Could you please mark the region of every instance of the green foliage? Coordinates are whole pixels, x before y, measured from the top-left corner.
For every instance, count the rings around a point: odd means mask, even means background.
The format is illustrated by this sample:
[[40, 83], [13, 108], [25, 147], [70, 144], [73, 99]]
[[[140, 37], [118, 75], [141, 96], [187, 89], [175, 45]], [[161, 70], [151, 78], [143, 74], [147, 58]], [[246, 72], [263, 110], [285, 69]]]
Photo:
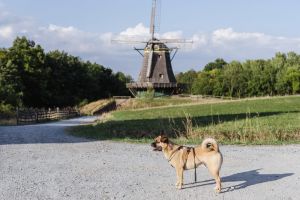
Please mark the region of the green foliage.
[[243, 90], [245, 87], [246, 83], [246, 79], [244, 71], [241, 63], [237, 61], [234, 61], [225, 66], [223, 74], [225, 76], [223, 77], [224, 81], [223, 82], [225, 90], [225, 95], [230, 97], [237, 96], [239, 97], [244, 96], [245, 91]]
[[300, 93], [300, 68], [296, 66], [294, 67], [292, 67], [288, 68], [286, 76], [288, 81], [292, 87], [292, 94], [295, 94]]
[[267, 60], [260, 59], [256, 60], [248, 60], [243, 63], [237, 61], [233, 61], [227, 64], [223, 59], [219, 59], [206, 65], [203, 71], [196, 72], [194, 71], [189, 71], [185, 73], [181, 73], [177, 75], [178, 82], [187, 83], [192, 86], [189, 89], [192, 94], [239, 97], [265, 96], [268, 95], [272, 96], [279, 95], [300, 94], [300, 55], [293, 52], [286, 53], [288, 54], [278, 53], [277, 52], [274, 58]]
[[22, 96], [21, 88], [22, 86], [20, 82], [20, 74], [18, 74], [18, 69], [17, 65], [13, 64], [13, 62], [9, 59], [8, 50], [4, 49], [0, 49], [0, 101], [4, 104], [8, 104], [15, 105], [20, 104], [20, 99]]
[[205, 71], [210, 71], [216, 69], [223, 69], [224, 67], [227, 63], [221, 58], [217, 58], [214, 62], [209, 62], [209, 63], [205, 65], [204, 70]]
[[13, 113], [13, 111], [12, 113], [13, 108], [12, 106], [8, 104], [4, 104], [3, 102], [0, 102], [0, 118], [8, 117], [14, 114]]
[[221, 72], [223, 72], [219, 69], [214, 69], [210, 71], [203, 71], [198, 73], [198, 75], [197, 79], [193, 82], [192, 89], [192, 93], [195, 94], [203, 94], [210, 95], [221, 96], [223, 92], [218, 89], [223, 87], [223, 76], [221, 76]]
[[88, 104], [88, 102], [89, 104], [88, 99], [84, 99], [77, 105], [80, 107], [82, 107]]
[[180, 73], [176, 75], [177, 82], [185, 85], [185, 87], [183, 93], [191, 94], [192, 92], [192, 86], [194, 82], [197, 77], [197, 72], [193, 70], [190, 70], [184, 73]]
[[142, 98], [152, 100], [155, 96], [155, 91], [153, 87], [149, 87], [148, 86], [147, 91], [144, 91], [138, 92], [137, 96], [138, 98]]
[[0, 49], [0, 101], [4, 104], [9, 104], [13, 106], [41, 107], [72, 106], [77, 105], [85, 99], [89, 101], [93, 101], [97, 99], [106, 98], [115, 95], [130, 95], [125, 84], [133, 79], [129, 76], [127, 76], [120, 72], [115, 74], [112, 70], [95, 63], [85, 62], [79, 58], [57, 50], [45, 53], [40, 45], [36, 45], [34, 41], [29, 40], [24, 37], [21, 38], [17, 37], [14, 41], [12, 47], [5, 49]]
[[211, 76], [209, 72], [202, 71], [204, 72], [199, 73], [197, 78], [194, 82], [192, 86], [192, 93], [197, 94], [203, 94], [212, 95], [213, 85], [212, 87], [211, 80]]

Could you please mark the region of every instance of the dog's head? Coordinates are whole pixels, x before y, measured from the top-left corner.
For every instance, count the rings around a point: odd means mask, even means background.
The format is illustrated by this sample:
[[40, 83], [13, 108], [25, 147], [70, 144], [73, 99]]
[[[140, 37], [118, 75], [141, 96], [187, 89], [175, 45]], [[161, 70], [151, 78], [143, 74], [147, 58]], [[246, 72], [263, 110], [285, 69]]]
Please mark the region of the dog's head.
[[152, 150], [157, 151], [162, 151], [162, 149], [166, 148], [168, 145], [169, 140], [167, 136], [161, 135], [155, 138], [153, 143], [151, 143], [151, 145], [154, 149]]

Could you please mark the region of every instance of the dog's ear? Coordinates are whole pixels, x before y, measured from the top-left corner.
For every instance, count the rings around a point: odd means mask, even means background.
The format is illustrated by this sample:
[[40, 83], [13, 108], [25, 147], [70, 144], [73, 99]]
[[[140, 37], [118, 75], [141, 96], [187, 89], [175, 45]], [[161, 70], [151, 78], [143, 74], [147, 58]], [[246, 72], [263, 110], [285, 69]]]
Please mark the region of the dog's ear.
[[164, 135], [162, 135], [160, 141], [163, 143], [168, 143], [168, 137]]

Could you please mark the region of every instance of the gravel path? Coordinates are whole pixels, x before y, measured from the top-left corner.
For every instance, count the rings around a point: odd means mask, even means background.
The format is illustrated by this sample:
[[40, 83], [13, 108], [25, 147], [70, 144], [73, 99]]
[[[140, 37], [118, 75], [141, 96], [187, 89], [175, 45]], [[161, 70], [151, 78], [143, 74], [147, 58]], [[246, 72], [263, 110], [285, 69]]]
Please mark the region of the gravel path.
[[270, 199], [275, 200], [280, 199], [295, 200], [300, 198], [300, 145], [276, 146], [220, 146], [224, 157], [224, 161], [221, 173], [223, 184], [223, 191], [220, 195], [213, 192], [214, 183], [204, 166], [197, 169], [198, 183], [193, 183], [193, 171], [185, 171], [184, 190], [175, 190], [175, 170], [168, 163], [160, 152], [153, 152], [149, 145], [121, 143], [106, 141], [92, 141], [80, 138], [76, 138], [65, 134], [65, 127], [91, 122], [95, 118], [81, 118], [53, 123], [22, 126], [0, 127], [0, 200], [21, 199], [73, 199], [128, 199], [132, 200], [151, 199], [255, 199]]

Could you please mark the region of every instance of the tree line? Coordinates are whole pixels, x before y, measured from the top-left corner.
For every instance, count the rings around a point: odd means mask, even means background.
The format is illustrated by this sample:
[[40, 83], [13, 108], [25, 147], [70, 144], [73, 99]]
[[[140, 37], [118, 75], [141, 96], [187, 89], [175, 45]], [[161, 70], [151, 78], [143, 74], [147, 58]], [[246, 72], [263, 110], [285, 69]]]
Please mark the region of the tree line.
[[110, 97], [114, 95], [130, 95], [126, 87], [126, 82], [132, 81], [131, 77], [120, 72], [115, 73], [110, 69], [96, 63], [92, 63], [88, 61], [83, 61], [78, 57], [73, 56], [63, 51], [54, 50], [46, 53], [40, 45], [36, 45], [35, 42], [24, 37], [17, 37], [10, 48], [0, 48], [0, 104], [4, 105], [32, 107], [41, 107], [72, 106], [80, 104], [83, 101], [92, 101], [98, 99]]
[[300, 94], [300, 55], [293, 52], [286, 53], [277, 53], [273, 58], [264, 60], [265, 59], [249, 60], [244, 62], [234, 61], [228, 63], [221, 58], [216, 59], [216, 60], [205, 65], [204, 69], [198, 72], [191, 70], [176, 75], [177, 81], [186, 85], [184, 92], [189, 94], [238, 97], [250, 97], [255, 96]]

